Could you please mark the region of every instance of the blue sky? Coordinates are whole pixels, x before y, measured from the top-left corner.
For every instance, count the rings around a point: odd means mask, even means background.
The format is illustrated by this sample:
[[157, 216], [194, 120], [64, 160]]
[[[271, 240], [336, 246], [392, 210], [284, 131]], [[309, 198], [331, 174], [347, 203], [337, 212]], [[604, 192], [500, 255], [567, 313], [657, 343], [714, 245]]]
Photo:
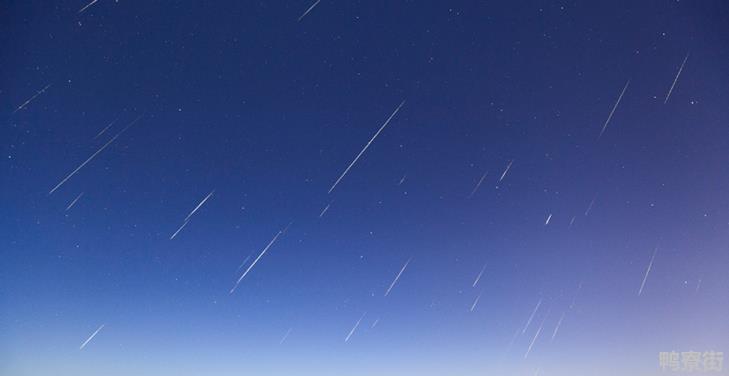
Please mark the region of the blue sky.
[[[296, 20], [314, 2], [144, 2], [100, 0], [79, 13], [85, 2], [13, 2], [0, 13], [0, 113], [2, 117], [0, 309], [2, 372], [14, 375], [202, 375], [444, 375], [519, 374], [564, 375], [660, 374], [658, 354], [665, 351], [729, 351], [729, 292], [727, 133], [729, 90], [729, 7], [720, 1], [692, 2], [658, 1], [591, 4], [572, 2], [334, 2], [322, 0], [301, 21]], [[403, 100], [402, 107], [330, 193], [332, 185]], [[93, 154], [92, 159], [49, 195], [50, 191]], [[186, 217], [210, 192], [214, 192], [185, 223]], [[247, 268], [251, 268], [233, 293], [228, 293]], [[407, 265], [387, 296], [386, 291], [407, 261]], [[251, 265], [277, 233], [277, 240]], [[78, 349], [102, 325], [96, 336]]]

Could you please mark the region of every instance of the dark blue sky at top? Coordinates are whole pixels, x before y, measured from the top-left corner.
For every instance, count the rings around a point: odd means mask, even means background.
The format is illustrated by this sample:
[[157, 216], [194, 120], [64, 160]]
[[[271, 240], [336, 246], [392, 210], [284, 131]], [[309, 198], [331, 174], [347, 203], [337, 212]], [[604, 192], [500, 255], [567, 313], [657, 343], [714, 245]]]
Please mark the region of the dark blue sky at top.
[[[0, 114], [2, 121], [0, 248], [3, 264], [0, 276], [0, 373], [16, 375], [201, 375], [447, 375], [514, 374], [573, 375], [658, 374], [659, 351], [729, 351], [729, 248], [729, 136], [729, 5], [720, 1], [559, 2], [415, 1], [322, 1], [300, 21], [296, 19], [314, 2], [153, 2], [100, 0], [79, 14], [86, 2], [10, 1], [0, 9]], [[326, 192], [402, 100], [406, 103], [332, 192]], [[48, 193], [59, 181], [137, 118], [134, 124], [52, 194]], [[230, 295], [230, 288], [275, 234], [291, 224]], [[213, 189], [214, 193], [173, 240], [169, 240], [195, 206]], [[597, 137], [627, 80], [628, 87], [601, 138]], [[664, 99], [687, 53], [687, 61], [666, 104]], [[383, 295], [407, 260], [409, 264], [387, 298]], [[641, 295], [637, 294], [656, 246], [656, 255]], [[103, 323], [104, 327], [82, 351], [78, 347]], [[365, 316], [347, 343], [344, 339], [361, 316]], [[542, 301], [531, 323], [522, 331], [538, 301]], [[471, 285], [485, 263], [485, 272], [475, 288]], [[15, 110], [46, 86], [52, 85], [19, 110]], [[483, 183], [469, 196], [485, 172]]]

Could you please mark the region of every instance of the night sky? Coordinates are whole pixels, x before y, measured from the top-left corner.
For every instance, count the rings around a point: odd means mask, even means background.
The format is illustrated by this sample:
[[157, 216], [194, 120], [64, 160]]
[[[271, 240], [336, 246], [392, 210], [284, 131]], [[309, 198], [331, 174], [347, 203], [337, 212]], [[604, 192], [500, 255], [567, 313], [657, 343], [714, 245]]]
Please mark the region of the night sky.
[[729, 360], [729, 3], [723, 1], [314, 1], [30, 1], [6, 1], [0, 9], [0, 209], [0, 373], [4, 375], [449, 375], [642, 375], [681, 374], [659, 367], [659, 352], [723, 352]]

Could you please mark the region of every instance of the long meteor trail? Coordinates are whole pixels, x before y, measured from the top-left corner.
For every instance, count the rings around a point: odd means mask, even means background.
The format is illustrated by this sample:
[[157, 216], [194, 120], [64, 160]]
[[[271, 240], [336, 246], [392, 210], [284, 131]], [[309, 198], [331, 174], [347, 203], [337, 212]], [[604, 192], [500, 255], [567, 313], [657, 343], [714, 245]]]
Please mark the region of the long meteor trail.
[[666, 104], [675, 86], [680, 75], [689, 56], [688, 52], [682, 63], [677, 73], [669, 90], [665, 98], [664, 103], [665, 104]]
[[13, 114], [22, 109], [23, 109], [29, 104], [36, 98], [40, 95], [44, 93], [44, 92], [53, 85], [49, 84], [42, 89], [19, 106], [13, 111]]
[[350, 331], [346, 337], [344, 341], [345, 343], [348, 342], [348, 341], [354, 333], [360, 324], [363, 318], [365, 317], [366, 313], [366, 312], [362, 314], [362, 315], [351, 330]]
[[556, 336], [565, 317], [566, 313], [566, 311], [565, 311], [560, 318], [553, 332], [551, 339], [552, 342]]
[[202, 205], [214, 194], [215, 190], [212, 190], [195, 208], [191, 211], [185, 219], [185, 222], [189, 221], [189, 220]]
[[624, 94], [627, 89], [630, 82], [630, 80], [628, 80], [625, 85], [621, 92], [608, 117], [604, 124], [598, 137], [598, 139], [602, 136], [606, 129], [611, 119], [621, 100]]
[[503, 180], [507, 174], [511, 167], [513, 163], [513, 160], [511, 160], [508, 164], [504, 171], [503, 172], [499, 179], [499, 182]]
[[535, 307], [528, 320], [522, 331], [522, 334], [524, 334], [532, 321], [534, 317], [542, 302], [542, 301], [541, 297], [540, 299]]
[[293, 329], [294, 328], [290, 328], [282, 338], [279, 343], [279, 344], [283, 344], [286, 340], [290, 334]]
[[182, 225], [170, 236], [170, 240], [173, 240], [185, 227], [190, 221], [191, 217], [201, 208], [210, 197], [214, 194], [215, 190], [212, 190], [207, 196], [200, 201], [197, 205], [188, 215], [184, 220]]
[[189, 222], [189, 221], [185, 220], [182, 225], [171, 235], [169, 239], [172, 240], [180, 233]]
[[67, 211], [71, 209], [84, 194], [84, 192], [82, 192], [66, 207], [65, 211]]
[[405, 100], [403, 100], [374, 135], [359, 153], [329, 189], [328, 193], [331, 193], [338, 184], [344, 177], [377, 137], [382, 131], [389, 123], [392, 119], [398, 112], [405, 103]]
[[298, 18], [298, 21], [300, 21], [319, 4], [321, 0], [317, 0]]
[[234, 286], [229, 293], [232, 294], [236, 290], [240, 283], [243, 279], [250, 271], [267, 251], [275, 242], [278, 238], [285, 230], [281, 231], [280, 229], [277, 233], [262, 251], [252, 263], [248, 267], [236, 282]]
[[96, 336], [105, 325], [106, 324], [102, 324], [89, 338], [80, 346], [79, 350], [83, 350], [86, 345]]
[[470, 308], [470, 312], [473, 312], [475, 309], [480, 299], [482, 294], [479, 294], [475, 300], [472, 304]]
[[322, 218], [327, 211], [328, 211], [330, 207], [333, 202], [333, 201], [329, 203], [328, 203], [320, 213], [319, 216], [319, 218]]
[[484, 265], [474, 281], [472, 285], [472, 287], [475, 287], [477, 285], [481, 278], [487, 266], [487, 264], [484, 264]]
[[651, 270], [654, 259], [658, 249], [657, 246], [654, 251], [646, 271], [639, 290], [638, 295], [639, 296], [641, 295], [643, 290], [649, 274]]
[[487, 176], [489, 172], [488, 171], [484, 173], [471, 192], [468, 197], [469, 199], [473, 197], [475, 193], [476, 193], [483, 182], [484, 180]]
[[118, 119], [119, 118], [115, 119], [111, 122], [97, 134], [94, 138], [95, 139], [97, 138], [106, 132], [109, 128], [115, 124]]
[[543, 328], [543, 324], [545, 323], [542, 323], [538, 329], [532, 340], [524, 357], [526, 359], [531, 351], [533, 346], [535, 343], [541, 332]]
[[79, 14], [83, 12], [88, 8], [95, 4], [98, 0], [92, 0], [92, 1], [78, 11], [77, 14]]
[[388, 288], [384, 296], [388, 296], [390, 292], [397, 282], [407, 267], [411, 259], [408, 259]]
[[143, 117], [140, 115], [123, 129], [108, 141], [99, 149], [94, 153], [86, 160], [82, 163], [74, 170], [63, 179], [54, 187], [49, 191], [49, 195], [53, 193], [65, 183], [69, 179], [74, 175], [106, 148], [118, 138], [122, 134], [139, 120]]

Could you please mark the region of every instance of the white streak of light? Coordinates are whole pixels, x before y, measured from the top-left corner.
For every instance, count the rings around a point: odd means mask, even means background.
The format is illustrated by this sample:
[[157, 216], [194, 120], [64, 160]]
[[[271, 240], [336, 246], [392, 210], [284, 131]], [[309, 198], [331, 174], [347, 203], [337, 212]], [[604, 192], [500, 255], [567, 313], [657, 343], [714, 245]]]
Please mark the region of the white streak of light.
[[513, 160], [511, 160], [505, 169], [501, 176], [499, 180], [499, 182], [502, 181], [510, 169], [513, 163]]
[[542, 301], [541, 297], [534, 309], [527, 322], [522, 331], [522, 334], [524, 334], [532, 321], [534, 317], [542, 302]]
[[470, 309], [470, 312], [473, 312], [479, 301], [481, 297], [481, 294], [479, 294], [473, 303]]
[[477, 285], [481, 278], [487, 266], [485, 263], [478, 275], [474, 281], [472, 285], [472, 287], [475, 287]]
[[80, 346], [79, 350], [83, 350], [83, 349], [99, 332], [105, 325], [106, 324], [102, 324], [89, 338]]
[[318, 0], [310, 6], [298, 19], [298, 21], [301, 21], [312, 9], [318, 5], [321, 0]]
[[654, 259], [658, 248], [656, 247], [654, 251], [646, 271], [639, 290], [638, 295], [639, 296], [641, 295], [649, 274], [651, 270]]
[[235, 286], [230, 290], [230, 294], [232, 294], [238, 286], [243, 279], [256, 264], [269, 248], [274, 244], [277, 239], [282, 233], [282, 231], [278, 231], [277, 233], [267, 245], [258, 256], [244, 272], [236, 282]]
[[133, 121], [113, 137], [79, 166], [69, 174], [54, 187], [50, 190], [49, 195], [51, 194], [61, 186], [71, 177], [74, 175], [94, 158], [114, 141], [130, 127], [138, 121], [142, 117], [140, 116]]
[[335, 182], [329, 190], [328, 193], [331, 193], [337, 185], [343, 178], [362, 155], [367, 149], [370, 145], [381, 132], [389, 123], [393, 117], [394, 117], [404, 104], [406, 100], [403, 100], [400, 104], [388, 118], [380, 128], [369, 141], [355, 158]]
[[49, 84], [35, 94], [30, 98], [27, 100], [13, 111], [13, 114], [20, 110], [24, 108], [37, 97], [45, 92], [48, 88], [52, 86], [53, 85]]
[[488, 174], [488, 171], [484, 173], [476, 185], [471, 192], [468, 197], [470, 199], [477, 191]]
[[366, 311], [359, 319], [354, 326], [350, 331], [346, 337], [344, 342], [346, 343], [354, 333], [360, 324], [363, 318], [365, 317], [366, 313]]
[[687, 60], [689, 56], [689, 54], [687, 54], [682, 63], [680, 67], [668, 92], [664, 101], [664, 104], [666, 104], [674, 88]]
[[214, 193], [215, 190], [213, 190], [189, 213], [185, 220], [186, 221], [188, 221], [191, 217]]
[[290, 328], [283, 337], [280, 341], [280, 344], [283, 344], [291, 332], [293, 328]]
[[408, 265], [411, 260], [412, 259], [408, 259], [402, 268], [393, 281], [390, 285], [386, 292], [384, 296], [388, 296], [390, 292], [397, 282], [402, 274], [404, 272]]
[[532, 340], [524, 357], [526, 359], [528, 356], [535, 342], [542, 330], [543, 326], [543, 323], [539, 328]]
[[182, 225], [171, 235], [170, 240], [173, 240], [178, 234], [189, 222], [190, 221], [184, 221]]
[[563, 312], [563, 313], [558, 322], [553, 332], [551, 339], [552, 342], [556, 336], [559, 329], [561, 325], [564, 318], [565, 318], [566, 312]]
[[326, 205], [322, 211], [320, 213], [319, 218], [322, 218], [325, 213], [329, 210], [331, 203], [330, 201], [330, 203]]
[[84, 192], [82, 192], [66, 207], [65, 211], [67, 211], [71, 209], [84, 194]]
[[114, 124], [115, 124], [118, 119], [119, 118], [115, 119], [111, 122], [95, 136], [93, 139], [95, 139], [102, 135], [103, 134]]
[[608, 125], [612, 117], [622, 98], [630, 82], [630, 80], [628, 80], [625, 85], [618, 99], [612, 109], [605, 123], [604, 124], [598, 137], [598, 139], [602, 136]]
[[94, 4], [99, 0], [92, 0], [92, 1], [78, 11], [77, 14], [79, 14], [81, 13]]

